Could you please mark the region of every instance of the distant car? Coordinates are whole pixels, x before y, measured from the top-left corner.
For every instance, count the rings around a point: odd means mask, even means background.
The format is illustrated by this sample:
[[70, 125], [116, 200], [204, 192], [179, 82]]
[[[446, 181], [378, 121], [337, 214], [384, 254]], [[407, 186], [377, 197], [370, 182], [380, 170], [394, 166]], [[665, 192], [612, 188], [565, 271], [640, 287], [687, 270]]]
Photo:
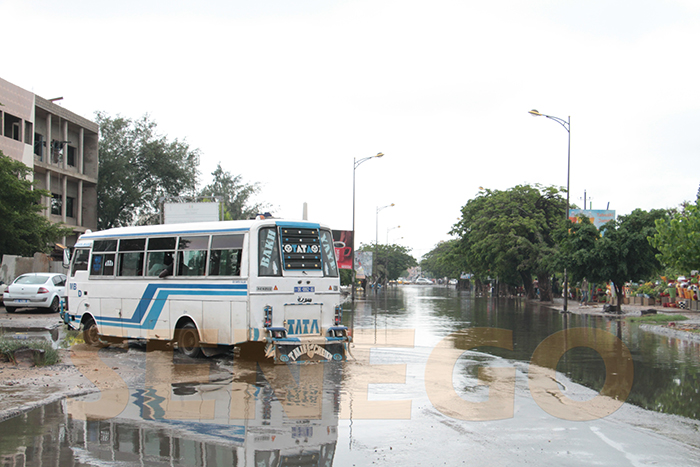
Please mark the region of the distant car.
[[433, 281], [429, 279], [425, 278], [418, 278], [417, 280], [416, 278], [415, 284], [424, 285], [433, 285]]
[[7, 313], [13, 313], [19, 308], [25, 307], [34, 308], [47, 308], [54, 313], [60, 311], [60, 301], [66, 297], [66, 275], [55, 273], [31, 273], [21, 275], [14, 280], [3, 294], [3, 300]]
[[450, 279], [448, 283], [450, 285], [456, 285], [458, 284], [458, 280], [456, 279]]

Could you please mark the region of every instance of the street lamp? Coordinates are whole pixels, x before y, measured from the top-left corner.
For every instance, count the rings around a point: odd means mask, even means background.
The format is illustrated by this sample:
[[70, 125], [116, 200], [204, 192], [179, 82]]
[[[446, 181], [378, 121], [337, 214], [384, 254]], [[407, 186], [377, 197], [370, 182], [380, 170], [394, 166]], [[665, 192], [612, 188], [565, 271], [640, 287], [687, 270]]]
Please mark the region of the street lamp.
[[[570, 180], [570, 116], [565, 120], [554, 116], [543, 114], [534, 109], [529, 111], [530, 114], [537, 117], [543, 116], [558, 123], [567, 131], [568, 135], [567, 166], [566, 207], [565, 221], [569, 218], [569, 214], [570, 206], [569, 202]], [[564, 269], [564, 312], [568, 312], [568, 276], [566, 266]]]
[[389, 242], [389, 233], [390, 231], [401, 227], [400, 225], [398, 226], [397, 226], [390, 228], [387, 229], [387, 235], [386, 243], [388, 246]]
[[363, 158], [359, 160], [353, 157], [353, 202], [352, 239], [352, 275], [351, 294], [352, 300], [354, 303], [355, 293], [355, 225], [355, 172], [358, 166], [370, 159], [383, 157], [385, 155], [379, 151], [375, 156], [371, 156]]
[[375, 228], [376, 232], [375, 233], [375, 250], [378, 243], [378, 215], [381, 210], [391, 207], [395, 206], [394, 202], [392, 204], [381, 207], [377, 207], [376, 211]]
[[[379, 255], [378, 242], [378, 215], [381, 210], [391, 207], [395, 206], [395, 203], [390, 203], [392, 204], [376, 208], [375, 229], [375, 234], [374, 263], [374, 267], [378, 278]], [[375, 293], [377, 292], [377, 288], [375, 283]]]

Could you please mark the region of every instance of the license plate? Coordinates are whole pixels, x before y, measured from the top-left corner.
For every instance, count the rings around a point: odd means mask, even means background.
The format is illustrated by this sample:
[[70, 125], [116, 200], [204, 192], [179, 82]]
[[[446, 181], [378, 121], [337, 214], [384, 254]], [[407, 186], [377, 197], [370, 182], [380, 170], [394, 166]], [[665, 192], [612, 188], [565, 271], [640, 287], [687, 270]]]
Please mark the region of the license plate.
[[14, 301], [17, 303], [27, 303], [30, 301], [28, 300], [23, 299], [19, 299]]

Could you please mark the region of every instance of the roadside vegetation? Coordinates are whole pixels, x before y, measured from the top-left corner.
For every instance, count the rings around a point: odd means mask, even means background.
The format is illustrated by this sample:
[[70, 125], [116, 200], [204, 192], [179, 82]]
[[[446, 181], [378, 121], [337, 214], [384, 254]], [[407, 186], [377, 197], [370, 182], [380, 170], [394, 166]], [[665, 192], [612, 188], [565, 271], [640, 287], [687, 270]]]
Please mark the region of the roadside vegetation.
[[671, 322], [675, 322], [689, 320], [686, 316], [676, 314], [672, 315], [660, 314], [650, 314], [652, 315], [637, 316], [629, 317], [625, 319], [631, 322], [637, 322], [649, 324], [666, 324]]
[[549, 301], [563, 294], [564, 271], [568, 274], [569, 291], [584, 282], [598, 285], [591, 291], [602, 295], [611, 283], [618, 308], [625, 296], [625, 284], [650, 283], [663, 289], [678, 276], [690, 277], [691, 270], [700, 269], [700, 190], [694, 202], [686, 202], [677, 209], [636, 210], [604, 224], [598, 229], [585, 215], [573, 221], [566, 218], [566, 192], [562, 188], [537, 185], [519, 185], [507, 190], [480, 189], [474, 198], [467, 201], [461, 211], [461, 217], [449, 233], [456, 238], [439, 244], [421, 259], [420, 265], [424, 272], [439, 277], [456, 277], [467, 272], [477, 286], [482, 282], [495, 285], [496, 294], [503, 285], [508, 291], [521, 290], [528, 298]]
[[49, 342], [40, 340], [23, 340], [11, 339], [0, 335], [0, 355], [4, 359], [12, 363], [16, 364], [15, 356], [15, 352], [22, 349], [30, 349], [43, 351], [43, 358], [35, 358], [34, 362], [36, 366], [49, 366], [60, 362], [60, 357], [58, 351], [52, 347]]

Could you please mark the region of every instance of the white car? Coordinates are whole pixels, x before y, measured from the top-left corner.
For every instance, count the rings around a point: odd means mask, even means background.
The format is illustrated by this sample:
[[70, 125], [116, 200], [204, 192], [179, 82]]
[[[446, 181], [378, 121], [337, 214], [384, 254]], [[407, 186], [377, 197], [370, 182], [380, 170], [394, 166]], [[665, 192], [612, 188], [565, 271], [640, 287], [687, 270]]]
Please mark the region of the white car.
[[421, 278], [423, 277], [416, 279], [415, 284], [432, 285], [434, 284], [432, 280], [425, 278]]
[[26, 307], [33, 308], [47, 308], [54, 313], [60, 311], [60, 301], [66, 297], [66, 275], [55, 273], [27, 273], [19, 276], [8, 286], [6, 292], [3, 293], [3, 300], [7, 313], [14, 313], [18, 308]]

